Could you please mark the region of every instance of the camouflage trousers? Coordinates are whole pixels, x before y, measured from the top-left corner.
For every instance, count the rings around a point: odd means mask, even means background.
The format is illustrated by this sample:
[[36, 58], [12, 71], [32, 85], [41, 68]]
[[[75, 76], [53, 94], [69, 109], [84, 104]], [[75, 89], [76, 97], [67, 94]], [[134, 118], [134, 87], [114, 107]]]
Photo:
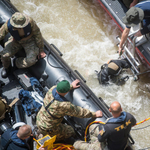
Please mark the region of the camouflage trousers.
[[60, 125], [51, 129], [47, 130], [40, 129], [42, 128], [38, 126], [39, 129], [41, 134], [43, 134], [43, 136], [47, 135], [47, 134], [51, 136], [52, 138], [55, 134], [56, 136], [56, 141], [61, 141], [68, 138], [72, 136], [75, 136], [75, 132], [73, 128], [71, 126], [64, 124], [60, 124]]
[[104, 146], [104, 144], [99, 142], [98, 140], [99, 128], [97, 124], [92, 124], [94, 125], [91, 125], [89, 129], [90, 137], [90, 142], [80, 141], [76, 141], [73, 146], [75, 146], [73, 147], [77, 150], [102, 150]]
[[10, 66], [11, 62], [10, 56], [11, 57], [13, 57], [17, 52], [22, 51], [23, 51], [23, 48], [26, 54], [26, 57], [18, 57], [15, 62], [17, 67], [20, 68], [26, 68], [31, 66], [35, 64], [37, 61], [38, 60], [37, 57], [39, 53], [39, 49], [36, 45], [34, 38], [32, 37], [29, 39], [25, 41], [18, 41], [20, 42], [13, 40], [13, 37], [10, 37], [8, 41], [5, 43], [5, 47], [1, 53], [0, 51], [1, 59], [2, 63], [4, 68], [8, 68]]

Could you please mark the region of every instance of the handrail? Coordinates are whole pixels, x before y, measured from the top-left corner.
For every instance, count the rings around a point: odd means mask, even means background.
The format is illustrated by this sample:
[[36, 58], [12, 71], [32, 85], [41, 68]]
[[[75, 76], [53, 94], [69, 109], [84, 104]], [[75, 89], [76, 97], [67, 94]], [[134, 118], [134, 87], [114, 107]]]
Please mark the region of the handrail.
[[[124, 46], [124, 50], [126, 51], [123, 54], [127, 59], [129, 62], [131, 64], [135, 72], [136, 72], [136, 74], [139, 73], [139, 70], [136, 67], [138, 67], [139, 66], [139, 63], [136, 60], [132, 54], [126, 46]], [[117, 39], [120, 42], [121, 40], [119, 36], [118, 37], [116, 37]], [[128, 57], [128, 55], [129, 55], [131, 58]], [[118, 47], [119, 47], [119, 44], [118, 44]], [[127, 55], [127, 54], [129, 54]], [[134, 61], [132, 62], [132, 61]]]

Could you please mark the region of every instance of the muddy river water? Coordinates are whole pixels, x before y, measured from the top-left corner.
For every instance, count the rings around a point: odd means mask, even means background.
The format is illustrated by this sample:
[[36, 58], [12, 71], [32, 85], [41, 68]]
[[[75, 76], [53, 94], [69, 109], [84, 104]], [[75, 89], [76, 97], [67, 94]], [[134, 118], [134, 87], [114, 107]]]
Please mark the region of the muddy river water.
[[[43, 36], [49, 43], [53, 43], [63, 54], [63, 58], [69, 65], [74, 70], [78, 70], [86, 80], [89, 87], [90, 87], [97, 97], [102, 97], [108, 106], [114, 101], [118, 101], [121, 103], [123, 110], [129, 112], [135, 116], [138, 122], [150, 117], [150, 100], [149, 79], [149, 75], [145, 75], [141, 76], [139, 81], [135, 82], [131, 76], [124, 86], [118, 86], [114, 84], [110, 86], [104, 87], [98, 83], [94, 70], [99, 70], [101, 65], [105, 63], [110, 59], [117, 59], [118, 55], [117, 51], [118, 49], [116, 45], [117, 43], [116, 36], [121, 34], [120, 30], [115, 23], [107, 14], [96, 0], [10, 0], [20, 12], [23, 12], [32, 17], [37, 23], [41, 30]], [[131, 135], [135, 141], [134, 150], [150, 147], [150, 141], [149, 143], [150, 135], [150, 127], [139, 130], [131, 130]], [[145, 123], [138, 125], [133, 128], [140, 128], [149, 125], [150, 121], [146, 121]], [[131, 74], [130, 71], [126, 74]]]

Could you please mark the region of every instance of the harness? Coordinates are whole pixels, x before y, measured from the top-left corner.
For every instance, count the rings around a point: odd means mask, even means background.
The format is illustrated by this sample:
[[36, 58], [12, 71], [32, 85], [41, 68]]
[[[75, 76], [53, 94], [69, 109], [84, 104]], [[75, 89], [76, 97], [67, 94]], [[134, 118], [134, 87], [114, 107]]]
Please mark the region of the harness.
[[43, 104], [43, 105], [45, 109], [52, 118], [56, 119], [60, 119], [62, 117], [59, 118], [55, 116], [54, 116], [50, 113], [48, 109], [51, 104], [56, 100], [54, 98], [46, 107], [44, 103]]

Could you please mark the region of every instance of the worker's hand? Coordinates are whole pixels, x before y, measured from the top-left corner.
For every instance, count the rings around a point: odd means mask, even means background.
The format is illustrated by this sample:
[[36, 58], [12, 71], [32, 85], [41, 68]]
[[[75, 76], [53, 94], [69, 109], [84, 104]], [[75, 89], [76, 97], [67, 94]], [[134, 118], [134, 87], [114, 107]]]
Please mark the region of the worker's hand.
[[45, 147], [44, 149], [43, 145], [37, 150], [48, 150], [48, 147]]
[[117, 52], [119, 52], [119, 56], [121, 56], [124, 51], [123, 49], [119, 47], [119, 51]]
[[46, 57], [46, 56], [45, 52], [40, 52], [38, 56], [38, 59]]
[[96, 118], [99, 118], [103, 116], [103, 115], [102, 111], [98, 110], [97, 112], [96, 110]]
[[142, 36], [141, 31], [139, 31], [135, 33], [134, 36], [138, 36], [136, 37]]
[[80, 87], [79, 82], [81, 82], [77, 79], [75, 80], [71, 83], [73, 87], [73, 89]]

